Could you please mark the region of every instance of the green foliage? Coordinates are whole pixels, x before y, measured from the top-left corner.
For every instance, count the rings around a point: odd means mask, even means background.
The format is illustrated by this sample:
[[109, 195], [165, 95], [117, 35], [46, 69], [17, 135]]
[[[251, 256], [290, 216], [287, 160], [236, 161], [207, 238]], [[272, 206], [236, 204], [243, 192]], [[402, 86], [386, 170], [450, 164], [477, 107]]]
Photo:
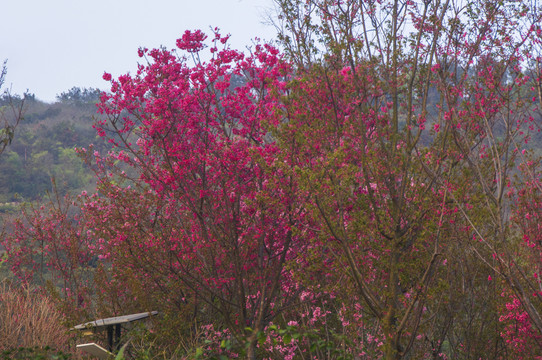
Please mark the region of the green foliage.
[[6, 203], [0, 203], [0, 214], [14, 214], [18, 209], [18, 204], [14, 202], [8, 202]]
[[58, 101], [64, 104], [68, 104], [78, 106], [82, 106], [93, 105], [99, 102], [100, 98], [101, 90], [93, 88], [85, 88], [73, 87], [67, 91], [62, 93], [56, 97]]
[[[85, 166], [75, 151], [75, 147], [87, 147], [93, 143], [96, 149], [101, 149], [104, 145], [92, 127], [94, 115], [96, 111], [94, 104], [98, 98], [99, 90], [93, 89], [73, 89], [61, 96], [61, 102], [53, 104], [47, 104], [34, 100], [26, 103], [25, 121], [18, 125], [17, 132], [0, 158], [0, 203], [31, 201], [41, 198], [47, 191], [51, 191], [53, 186], [52, 179], [56, 180], [57, 190], [63, 193], [70, 192], [79, 192], [84, 189], [90, 191], [93, 187], [93, 178], [91, 170]], [[71, 106], [75, 104], [92, 104], [92, 106]], [[3, 211], [0, 207], [0, 212], [6, 212], [9, 208]]]
[[72, 359], [71, 355], [51, 348], [47, 346], [43, 348], [36, 347], [26, 348], [19, 348], [2, 351], [0, 354], [0, 359], [33, 360], [67, 360]]
[[125, 359], [124, 354], [126, 348], [128, 344], [129, 343], [125, 343], [121, 348], [115, 358], [115, 360], [123, 360]]

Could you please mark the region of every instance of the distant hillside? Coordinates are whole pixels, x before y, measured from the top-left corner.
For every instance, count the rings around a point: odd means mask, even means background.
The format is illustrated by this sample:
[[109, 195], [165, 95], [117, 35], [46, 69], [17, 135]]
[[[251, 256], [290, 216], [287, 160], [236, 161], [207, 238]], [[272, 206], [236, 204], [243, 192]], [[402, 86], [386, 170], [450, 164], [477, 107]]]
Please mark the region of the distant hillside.
[[[56, 180], [57, 188], [61, 194], [71, 191], [79, 191], [92, 188], [94, 184], [92, 173], [83, 164], [75, 152], [75, 147], [86, 147], [90, 144], [94, 144], [99, 148], [105, 146], [92, 127], [96, 113], [96, 104], [99, 100], [99, 90], [74, 88], [58, 96], [55, 104], [49, 104], [36, 100], [34, 96], [26, 94], [24, 102], [26, 109], [24, 119], [16, 130], [15, 136], [11, 144], [0, 157], [0, 213], [13, 207], [5, 203], [36, 200], [52, 189], [52, 177]], [[0, 106], [6, 105], [7, 98], [1, 98]], [[23, 101], [19, 97], [14, 101]]]

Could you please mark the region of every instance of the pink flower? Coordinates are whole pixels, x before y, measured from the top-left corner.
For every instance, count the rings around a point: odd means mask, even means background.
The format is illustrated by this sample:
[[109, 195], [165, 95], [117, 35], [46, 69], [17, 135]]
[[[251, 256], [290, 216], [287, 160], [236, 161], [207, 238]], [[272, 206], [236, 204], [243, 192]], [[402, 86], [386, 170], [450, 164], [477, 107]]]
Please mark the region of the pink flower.
[[139, 48], [138, 51], [138, 55], [139, 57], [143, 57], [148, 50], [147, 48]]
[[347, 66], [343, 68], [340, 72], [341, 75], [346, 78], [351, 69], [350, 66]]
[[201, 50], [205, 47], [203, 41], [208, 37], [200, 30], [195, 30], [194, 32], [187, 30], [182, 36], [181, 38], [177, 40], [176, 44], [181, 50], [185, 50], [192, 53], [197, 52]]

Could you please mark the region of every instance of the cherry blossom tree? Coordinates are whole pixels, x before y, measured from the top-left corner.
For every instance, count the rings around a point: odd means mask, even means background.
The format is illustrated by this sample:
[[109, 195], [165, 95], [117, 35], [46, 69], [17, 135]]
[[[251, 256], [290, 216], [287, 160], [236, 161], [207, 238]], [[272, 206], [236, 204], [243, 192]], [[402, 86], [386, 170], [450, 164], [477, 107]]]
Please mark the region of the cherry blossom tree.
[[[295, 299], [296, 289], [289, 281], [286, 263], [302, 251], [304, 207], [295, 183], [277, 159], [278, 146], [268, 135], [264, 125], [281, 121], [275, 113], [281, 108], [279, 100], [291, 71], [276, 49], [268, 45], [258, 45], [248, 57], [227, 47], [227, 38], [215, 33], [210, 49], [211, 59], [205, 62], [198, 59], [205, 46], [206, 35], [199, 31], [187, 31], [176, 43], [185, 56], [165, 49], [139, 50], [139, 56], [148, 63], [140, 66], [136, 76], [125, 75], [114, 81], [107, 73], [103, 78], [111, 82], [111, 93], [103, 96], [99, 111], [107, 117], [96, 125], [99, 134], [110, 139], [113, 151], [106, 155], [96, 154], [94, 164], [99, 181], [99, 195], [85, 207], [98, 241], [96, 250], [112, 265], [113, 281], [135, 280], [141, 289], [156, 291], [180, 309], [189, 307], [198, 321], [197, 313], [203, 310], [209, 322], [215, 313], [235, 337], [248, 336], [248, 357], [254, 358], [257, 333]], [[194, 66], [188, 66], [188, 56], [195, 58]]]
[[[513, 204], [505, 194], [513, 172], [514, 162], [532, 118], [523, 95], [527, 79], [521, 65], [529, 60], [529, 53], [536, 42], [541, 11], [536, 4], [512, 2], [471, 2], [439, 1], [435, 2], [389, 1], [278, 1], [280, 38], [290, 59], [310, 75], [295, 86], [300, 96], [289, 99], [289, 122], [282, 127], [281, 140], [287, 144], [302, 144], [296, 159], [300, 180], [312, 195], [314, 214], [324, 231], [325, 247], [335, 244], [334, 257], [343, 257], [355, 288], [367, 311], [380, 323], [384, 337], [383, 351], [386, 359], [402, 358], [412, 350], [417, 339], [432, 337], [419, 326], [436, 305], [429, 306], [437, 265], [448, 257], [447, 250], [453, 248], [451, 232], [459, 230], [465, 248], [476, 253], [481, 264], [496, 271], [492, 256], [503, 251], [510, 256], [511, 227], [508, 210]], [[506, 269], [499, 271], [522, 300], [524, 308], [536, 325], [539, 318], [509, 260], [499, 259]], [[307, 133], [310, 141], [301, 140]]]

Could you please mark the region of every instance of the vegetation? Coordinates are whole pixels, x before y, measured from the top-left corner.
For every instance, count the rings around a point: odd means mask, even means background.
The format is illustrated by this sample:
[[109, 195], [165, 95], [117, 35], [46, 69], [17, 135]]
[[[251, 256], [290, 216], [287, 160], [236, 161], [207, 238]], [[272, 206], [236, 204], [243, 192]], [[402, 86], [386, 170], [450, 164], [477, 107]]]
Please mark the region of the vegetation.
[[[14, 352], [44, 353], [48, 351], [38, 351], [37, 349], [44, 349], [53, 343], [58, 349], [52, 352], [56, 353], [59, 349], [69, 353], [69, 341], [70, 337], [64, 325], [64, 319], [52, 300], [44, 294], [30, 288], [21, 288], [2, 281], [0, 285], [0, 327], [0, 353], [3, 358]], [[10, 358], [23, 358], [18, 356]], [[31, 351], [32, 347], [36, 350]]]
[[[59, 96], [59, 102], [52, 104], [46, 104], [27, 96], [25, 100], [15, 97], [11, 101], [24, 109], [24, 121], [17, 127], [17, 134], [0, 158], [0, 203], [4, 203], [0, 211], [8, 211], [12, 208], [9, 203], [38, 200], [48, 192], [54, 191], [53, 178], [58, 190], [64, 193], [68, 191], [79, 192], [85, 189], [90, 190], [94, 188], [92, 172], [83, 165], [76, 153], [76, 148], [94, 144], [99, 148], [104, 148], [92, 126], [96, 109], [96, 90], [75, 88]], [[4, 98], [4, 102], [9, 100]]]
[[[7, 90], [2, 94], [3, 100], [0, 104], [0, 155], [10, 143], [13, 139], [15, 129], [22, 118], [23, 106], [23, 101], [16, 105], [13, 104], [11, 96]], [[7, 72], [7, 60], [5, 60], [0, 71], [0, 90], [4, 83]], [[10, 112], [10, 114], [6, 113]]]
[[[165, 49], [139, 49], [142, 63], [136, 75], [104, 76], [112, 91], [101, 95], [95, 127], [100, 140], [80, 135], [79, 122], [53, 121], [62, 114], [82, 114], [97, 92], [74, 89], [60, 96], [57, 105], [38, 104], [43, 111], [28, 110], [28, 125], [49, 134], [38, 142], [22, 126], [0, 163], [15, 172], [25, 157], [21, 180], [33, 169], [38, 189], [34, 194], [17, 182], [22, 195], [32, 199], [47, 191], [52, 174], [62, 183], [44, 203], [27, 204], [6, 229], [7, 264], [21, 283], [46, 288], [70, 323], [126, 313], [159, 310], [160, 315], [148, 330], [134, 329], [125, 355], [140, 358], [220, 359], [238, 357], [250, 359], [482, 359], [537, 358], [542, 350], [541, 231], [541, 159], [533, 141], [540, 129], [542, 82], [540, 63], [542, 10], [536, 4], [519, 1], [456, 2], [276, 0], [280, 45], [259, 44], [248, 55], [229, 48], [226, 39], [216, 31], [210, 39], [200, 30], [185, 32], [176, 44], [182, 55]], [[68, 193], [87, 185], [90, 169], [97, 189]], [[85, 165], [76, 165], [73, 147], [77, 145]], [[39, 180], [39, 168], [45, 163], [46, 176]], [[208, 50], [210, 61], [197, 61]], [[70, 166], [54, 168], [57, 160]]]

